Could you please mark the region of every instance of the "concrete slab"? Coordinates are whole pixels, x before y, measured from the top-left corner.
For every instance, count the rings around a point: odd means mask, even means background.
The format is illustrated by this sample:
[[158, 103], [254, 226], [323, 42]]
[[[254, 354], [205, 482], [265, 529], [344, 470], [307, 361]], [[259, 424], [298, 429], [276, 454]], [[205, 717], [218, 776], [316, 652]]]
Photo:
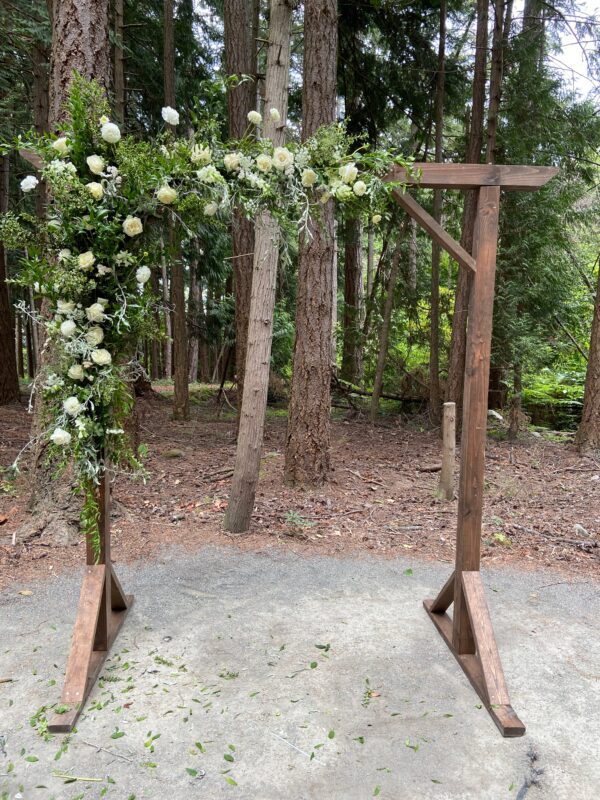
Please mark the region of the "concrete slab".
[[[553, 573], [484, 572], [484, 581], [514, 707], [529, 729], [524, 739], [503, 740], [424, 612], [420, 602], [440, 588], [451, 568], [406, 560], [388, 561], [298, 557], [275, 549], [252, 554], [232, 550], [206, 549], [194, 555], [170, 550], [160, 561], [117, 570], [125, 589], [136, 594], [136, 602], [73, 736], [43, 738], [43, 707], [57, 704], [80, 585], [80, 574], [11, 590], [0, 597], [2, 624], [0, 677], [14, 680], [0, 684], [0, 791], [3, 799], [134, 798], [276, 800], [367, 800], [372, 797], [393, 800], [497, 800], [503, 798], [546, 800], [596, 800], [600, 794], [600, 692], [599, 594], [596, 582], [571, 582]], [[65, 774], [96, 780], [65, 783]], [[18, 595], [20, 588], [30, 588], [32, 596]]]

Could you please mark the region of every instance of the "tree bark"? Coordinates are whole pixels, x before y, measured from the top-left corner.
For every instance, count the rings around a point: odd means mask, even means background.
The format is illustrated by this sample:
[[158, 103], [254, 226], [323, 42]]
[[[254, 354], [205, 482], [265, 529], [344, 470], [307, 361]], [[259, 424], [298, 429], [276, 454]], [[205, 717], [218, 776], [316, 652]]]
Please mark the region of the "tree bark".
[[[299, 250], [296, 316], [296, 332], [286, 445], [284, 478], [287, 483], [304, 486], [318, 486], [327, 480], [330, 466], [331, 349], [334, 258], [335, 250], [334, 209], [331, 201], [323, 207], [319, 220], [309, 220], [310, 235], [302, 237]], [[303, 139], [313, 135], [320, 126], [334, 121], [336, 116], [337, 16], [337, 0], [305, 0], [304, 23]]]
[[[441, 395], [439, 373], [439, 327], [440, 271], [441, 249], [437, 241], [432, 241], [432, 254], [430, 335], [429, 384], [429, 414], [431, 422], [436, 425], [441, 422]], [[446, 11], [446, 0], [441, 0], [440, 7], [439, 39], [438, 50], [438, 65], [436, 85], [434, 118], [435, 126], [435, 161], [440, 164], [443, 160], [443, 121], [445, 78]], [[441, 224], [443, 207], [443, 199], [442, 190], [434, 190], [433, 207], [433, 218]]]
[[175, 243], [176, 228], [172, 226], [170, 232], [173, 243], [171, 262], [171, 303], [173, 311], [173, 347], [174, 383], [173, 420], [189, 420], [188, 352], [187, 327], [185, 300], [185, 289], [184, 266], [180, 253], [174, 251], [180, 249]]
[[[459, 426], [462, 419], [462, 410], [464, 375], [466, 351], [466, 332], [467, 314], [471, 282], [471, 273], [465, 268], [460, 266], [455, 298], [450, 354], [446, 392], [446, 401], [456, 402], [456, 416]], [[466, 157], [466, 163], [480, 163], [482, 149], [487, 55], [488, 23], [488, 0], [477, 0], [477, 16], [476, 49], [472, 99], [472, 107]], [[474, 230], [477, 208], [477, 190], [465, 191], [461, 238], [460, 243], [470, 254], [472, 251]]]
[[170, 298], [169, 279], [164, 242], [164, 238], [161, 235], [161, 273], [163, 306], [165, 333], [163, 359], [164, 372], [163, 376], [166, 380], [170, 380], [173, 374], [172, 359], [172, 316]]
[[197, 274], [197, 264], [193, 261], [190, 266], [188, 313], [188, 378], [189, 382], [195, 382], [198, 378], [199, 350], [199, 324], [198, 316], [201, 287]]
[[50, 73], [49, 117], [51, 129], [56, 130], [65, 115], [65, 102], [74, 69], [84, 77], [96, 79], [101, 85], [108, 89], [110, 81], [109, 0], [52, 0], [52, 47]]
[[372, 423], [376, 420], [379, 410], [379, 404], [383, 386], [383, 377], [388, 351], [390, 326], [394, 300], [394, 295], [399, 272], [402, 242], [405, 234], [407, 224], [405, 220], [401, 226], [396, 244], [391, 260], [391, 267], [386, 289], [386, 295], [384, 307], [379, 349], [372, 397], [370, 414]]
[[[232, 247], [235, 305], [235, 360], [237, 385], [238, 415], [241, 409], [243, 392], [252, 276], [255, 233], [253, 220], [246, 219], [240, 210], [234, 210], [232, 222]], [[224, 0], [225, 55], [227, 74], [231, 76], [251, 75], [255, 78], [257, 71], [256, 31], [258, 23], [258, 4], [253, 0]], [[237, 86], [230, 86], [227, 92], [229, 133], [231, 138], [242, 138], [248, 126], [247, 113], [256, 107], [256, 82], [247, 80]]]
[[595, 304], [587, 366], [586, 380], [581, 422], [577, 432], [576, 443], [582, 452], [596, 451], [600, 450], [600, 270], [596, 295]]
[[125, 118], [125, 81], [124, 58], [124, 0], [114, 0], [114, 37], [115, 41], [114, 46], [114, 99], [115, 115], [118, 123], [123, 125]]
[[[280, 233], [278, 225], [268, 212], [262, 212], [256, 223], [254, 257], [243, 396], [241, 406], [237, 449], [229, 503], [224, 526], [231, 532], [243, 532], [249, 528], [259, 474], [268, 387]], [[265, 108], [277, 107], [284, 122], [287, 115], [287, 107], [291, 38], [292, 4], [284, 0], [272, 0], [270, 21], [265, 92]], [[263, 131], [264, 136], [271, 139], [275, 147], [283, 145], [285, 140], [284, 126], [273, 122], [266, 113]]]
[[361, 312], [363, 291], [362, 278], [362, 225], [359, 217], [349, 217], [346, 221], [345, 231], [344, 292], [343, 341], [343, 351], [341, 373], [341, 377], [348, 382], [356, 384], [360, 382], [362, 374], [362, 355]]
[[[9, 287], [6, 281], [7, 277], [7, 262], [5, 248], [0, 240], [0, 405], [4, 405], [19, 401], [20, 396], [15, 344], [15, 320], [10, 298]], [[9, 157], [0, 155], [0, 214], [6, 213], [8, 209], [9, 174]]]

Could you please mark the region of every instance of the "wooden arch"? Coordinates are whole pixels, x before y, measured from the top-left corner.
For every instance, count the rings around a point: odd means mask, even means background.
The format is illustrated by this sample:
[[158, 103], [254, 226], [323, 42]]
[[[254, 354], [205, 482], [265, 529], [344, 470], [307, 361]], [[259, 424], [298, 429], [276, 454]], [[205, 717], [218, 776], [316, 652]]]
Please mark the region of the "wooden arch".
[[[386, 178], [423, 188], [446, 189], [468, 189], [477, 191], [477, 209], [472, 255], [467, 252], [406, 192], [394, 189], [394, 197], [404, 210], [428, 232], [434, 240], [465, 268], [474, 273], [470, 291], [465, 368], [456, 553], [455, 569], [435, 599], [424, 600], [424, 607], [504, 737], [516, 737], [525, 734], [525, 727], [512, 708], [494, 635], [480, 574], [480, 551], [484, 480], [487, 409], [500, 194], [500, 190], [536, 191], [558, 173], [558, 169], [541, 167], [424, 163], [414, 165], [413, 173], [398, 167]], [[452, 619], [446, 612], [453, 602], [454, 608]]]

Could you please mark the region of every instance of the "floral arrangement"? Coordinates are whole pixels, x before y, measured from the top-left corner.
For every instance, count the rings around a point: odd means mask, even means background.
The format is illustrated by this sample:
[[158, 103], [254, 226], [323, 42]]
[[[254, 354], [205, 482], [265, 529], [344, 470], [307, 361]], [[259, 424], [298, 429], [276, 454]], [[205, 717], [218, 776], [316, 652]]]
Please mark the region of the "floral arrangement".
[[[99, 85], [75, 76], [68, 101], [68, 119], [60, 136], [19, 137], [18, 146], [36, 154], [41, 161], [40, 178], [30, 174], [20, 182], [23, 194], [33, 191], [41, 178], [47, 187], [48, 211], [45, 221], [23, 214], [0, 217], [0, 237], [8, 245], [26, 250], [18, 282], [34, 287], [43, 299], [47, 367], [34, 388], [43, 393], [45, 418], [42, 436], [48, 444], [48, 458], [63, 467], [73, 460], [78, 490], [84, 495], [82, 522], [85, 533], [99, 546], [96, 490], [106, 463], [141, 470], [142, 466], [124, 431], [133, 404], [131, 384], [139, 367], [132, 358], [139, 336], [154, 335], [153, 314], [157, 301], [149, 286], [163, 223], [170, 220], [191, 239], [200, 225], [226, 220], [235, 206], [252, 218], [265, 208], [283, 223], [295, 223], [300, 231], [307, 230], [307, 222], [330, 198], [356, 213], [368, 214], [376, 225], [381, 221], [394, 185], [383, 181], [383, 176], [398, 159], [360, 149], [349, 155], [351, 144], [342, 125], [326, 126], [308, 141], [273, 148], [271, 141], [261, 137], [262, 116], [255, 110], [248, 113], [249, 130], [243, 140], [221, 144], [213, 133], [217, 125], [179, 139], [168, 129], [153, 142], [141, 142], [123, 134], [110, 118], [106, 99]], [[162, 109], [163, 120], [173, 128], [179, 124], [179, 112], [168, 107]], [[269, 109], [271, 119], [280, 120], [278, 109]]]

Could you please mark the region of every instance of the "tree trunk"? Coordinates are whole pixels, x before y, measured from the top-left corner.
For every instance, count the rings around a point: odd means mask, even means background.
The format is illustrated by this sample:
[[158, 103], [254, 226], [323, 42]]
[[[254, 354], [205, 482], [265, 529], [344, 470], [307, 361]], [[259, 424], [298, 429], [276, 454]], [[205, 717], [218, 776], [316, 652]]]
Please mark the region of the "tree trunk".
[[[252, 277], [255, 232], [253, 220], [247, 220], [240, 211], [234, 210], [232, 222], [232, 250], [235, 302], [235, 359], [237, 386], [237, 406], [239, 415], [242, 403]], [[257, 64], [256, 30], [258, 25], [258, 4], [253, 0], [224, 0], [225, 57], [228, 76], [257, 75]], [[256, 108], [256, 82], [247, 80], [237, 86], [227, 88], [229, 134], [231, 138], [242, 138], [249, 124], [247, 118], [248, 111]]]
[[[432, 423], [438, 425], [441, 420], [441, 395], [439, 375], [439, 325], [440, 271], [441, 249], [437, 241], [432, 241], [432, 255], [430, 335], [429, 390], [429, 415]], [[439, 41], [438, 48], [438, 65], [436, 87], [434, 120], [435, 124], [435, 161], [440, 164], [443, 160], [443, 120], [445, 77], [446, 10], [446, 0], [441, 0], [440, 7]], [[441, 224], [443, 207], [443, 198], [442, 191], [438, 189], [434, 191], [433, 206], [433, 218]]]
[[18, 374], [21, 379], [24, 379], [25, 375], [24, 370], [23, 343], [23, 334], [22, 315], [19, 311], [16, 315], [16, 357], [18, 370]]
[[119, 124], [123, 124], [125, 119], [125, 82], [124, 59], [124, 0], [114, 0], [114, 37], [115, 41], [114, 46], [114, 103], [116, 120]]
[[[0, 406], [18, 401], [20, 397], [15, 344], [15, 320], [10, 298], [9, 287], [6, 281], [7, 277], [7, 262], [5, 248], [0, 240]], [[9, 174], [9, 157], [0, 155], [0, 214], [6, 213], [8, 206]]]
[[[161, 366], [161, 354], [159, 344], [158, 334], [161, 328], [160, 321], [160, 316], [158, 308], [155, 308], [154, 317], [157, 335], [152, 337], [151, 348], [151, 380], [156, 381], [160, 379], [162, 375]], [[151, 282], [152, 280], [152, 292], [157, 299], [160, 293], [159, 278], [158, 271], [155, 266], [152, 270]]]
[[509, 416], [509, 428], [507, 433], [508, 439], [512, 440], [516, 439], [520, 430], [521, 424], [522, 392], [522, 367], [520, 363], [514, 364], [513, 383], [513, 395], [511, 400]]
[[[284, 478], [287, 483], [306, 486], [319, 486], [327, 479], [330, 465], [331, 348], [332, 296], [335, 246], [334, 209], [332, 201], [324, 206], [319, 220], [309, 220], [309, 235], [303, 237], [299, 247], [296, 329], [286, 445]], [[336, 119], [337, 0], [305, 0], [304, 24], [303, 139], [311, 136], [322, 125], [332, 123]]]
[[[173, 312], [173, 345], [174, 385], [173, 420], [189, 420], [188, 352], [187, 327], [185, 300], [184, 264], [179, 253], [174, 254], [171, 258], [171, 301]], [[173, 225], [170, 232], [173, 240], [177, 232]], [[174, 246], [173, 250], [180, 248]]]
[[362, 283], [362, 225], [359, 217], [349, 217], [346, 221], [345, 231], [344, 292], [343, 347], [341, 378], [350, 383], [359, 384], [362, 374], [362, 348], [361, 325], [361, 311], [363, 290]]
[[391, 267], [386, 289], [386, 295], [384, 307], [382, 327], [380, 337], [380, 344], [372, 397], [370, 415], [373, 422], [377, 419], [379, 404], [383, 386], [383, 375], [388, 352], [390, 325], [393, 307], [395, 290], [399, 272], [402, 242], [405, 234], [407, 223], [403, 222], [399, 232], [397, 242], [391, 260]]
[[172, 361], [172, 318], [170, 298], [169, 280], [165, 250], [163, 237], [161, 235], [161, 275], [162, 285], [163, 307], [165, 329], [164, 350], [163, 357], [164, 373], [163, 375], [166, 380], [170, 380], [173, 374]]
[[198, 378], [199, 346], [199, 324], [198, 313], [201, 290], [201, 286], [197, 276], [197, 263], [194, 260], [190, 265], [188, 312], [188, 339], [189, 343], [188, 354], [188, 376], [189, 382], [195, 382]]
[[[174, 33], [174, 0], [163, 0], [163, 81], [164, 101], [166, 106], [175, 107], [176, 98], [175, 91], [175, 56]], [[166, 127], [173, 132], [175, 132], [174, 126], [167, 125]]]
[[[464, 267], [460, 267], [456, 289], [446, 395], [446, 400], [456, 402], [456, 418], [459, 426], [462, 419], [462, 408], [466, 345], [466, 332], [467, 314], [471, 282], [471, 272]], [[472, 107], [466, 157], [466, 163], [480, 163], [482, 149], [487, 55], [488, 0], [477, 0], [477, 17], [476, 50], [472, 99]], [[473, 238], [477, 207], [477, 190], [465, 191], [461, 239], [460, 243], [468, 252], [472, 252]]]
[[598, 285], [596, 293], [594, 314], [587, 365], [587, 372], [581, 422], [576, 437], [576, 443], [582, 452], [600, 450], [600, 272], [599, 270]]
[[52, 0], [52, 43], [49, 111], [50, 129], [55, 130], [65, 115], [65, 101], [74, 70], [86, 78], [93, 78], [108, 89], [110, 81], [109, 4], [108, 0]]
[[[268, 212], [262, 212], [256, 223], [254, 257], [243, 396], [241, 406], [237, 449], [229, 505], [225, 519], [225, 528], [232, 532], [243, 532], [249, 528], [259, 474], [268, 387], [280, 233], [278, 225]], [[290, 59], [292, 4], [283, 0], [272, 0], [269, 33], [265, 94], [265, 109], [278, 108], [283, 122], [286, 118]], [[275, 123], [265, 114], [263, 135], [273, 141], [274, 146], [282, 146], [285, 140], [284, 126]]]

